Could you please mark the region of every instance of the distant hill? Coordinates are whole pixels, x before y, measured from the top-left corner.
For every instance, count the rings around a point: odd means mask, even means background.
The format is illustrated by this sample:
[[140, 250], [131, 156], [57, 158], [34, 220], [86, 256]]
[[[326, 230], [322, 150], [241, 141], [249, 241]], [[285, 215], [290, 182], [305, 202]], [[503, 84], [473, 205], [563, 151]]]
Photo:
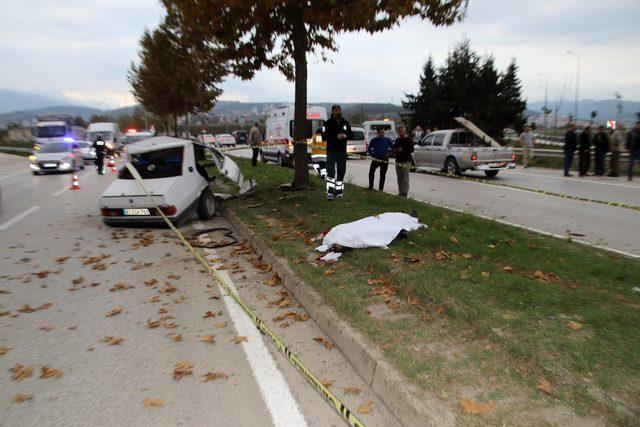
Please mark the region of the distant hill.
[[0, 113], [4, 113], [18, 111], [36, 109], [53, 105], [68, 106], [73, 105], [72, 103], [63, 99], [49, 97], [36, 94], [0, 88]]
[[[599, 100], [585, 99], [578, 102], [578, 113], [579, 119], [589, 120], [592, 111], [598, 111], [595, 122], [603, 122], [609, 119], [617, 119], [617, 107], [618, 101], [614, 99]], [[636, 120], [636, 113], [640, 111], [640, 102], [622, 100], [623, 113], [622, 120], [623, 122]], [[563, 116], [574, 114], [574, 104], [573, 100], [565, 100], [558, 113]], [[538, 115], [544, 106], [544, 102], [540, 101], [538, 102], [532, 102], [527, 104], [527, 109], [536, 111]], [[548, 101], [549, 108], [553, 109], [557, 101]]]

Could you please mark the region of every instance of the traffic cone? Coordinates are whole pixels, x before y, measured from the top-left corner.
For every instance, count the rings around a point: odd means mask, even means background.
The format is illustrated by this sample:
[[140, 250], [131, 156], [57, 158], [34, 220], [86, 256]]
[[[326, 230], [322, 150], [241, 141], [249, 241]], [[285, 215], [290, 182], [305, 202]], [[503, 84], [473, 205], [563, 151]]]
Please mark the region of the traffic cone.
[[78, 177], [77, 173], [74, 171], [72, 175], [72, 185], [70, 188], [70, 190], [78, 190], [82, 188], [79, 186]]
[[116, 166], [115, 159], [113, 155], [111, 155], [110, 159], [107, 166], [110, 168], [113, 173], [117, 172], [116, 171]]

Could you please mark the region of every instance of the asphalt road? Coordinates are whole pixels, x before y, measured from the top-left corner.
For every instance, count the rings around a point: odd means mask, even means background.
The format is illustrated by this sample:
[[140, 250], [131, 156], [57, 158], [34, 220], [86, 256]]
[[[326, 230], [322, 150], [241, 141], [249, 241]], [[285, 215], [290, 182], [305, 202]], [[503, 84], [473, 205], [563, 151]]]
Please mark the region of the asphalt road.
[[[69, 191], [70, 175], [31, 176], [24, 158], [0, 154], [0, 185], [3, 191], [0, 212], [0, 400], [0, 424], [16, 426], [78, 426], [83, 425], [128, 426], [160, 425], [221, 426], [336, 426], [345, 424], [335, 411], [270, 342], [265, 340], [245, 315], [166, 230], [115, 229], [103, 226], [98, 214], [98, 196], [114, 176], [98, 176], [89, 168], [80, 174], [81, 190]], [[278, 308], [268, 302], [279, 299], [280, 286], [266, 286], [270, 274], [252, 265], [253, 254], [235, 254], [233, 246], [208, 252], [209, 261], [226, 269], [221, 271], [249, 304], [265, 320], [321, 379], [333, 381], [331, 388], [353, 411], [370, 398], [373, 402], [373, 412], [360, 416], [367, 425], [389, 426], [398, 424], [338, 351], [325, 349], [312, 338], [325, 336], [313, 321], [273, 321], [274, 317], [288, 311], [305, 312], [294, 300], [292, 307]], [[185, 231], [228, 225], [222, 218], [204, 222], [193, 220], [182, 227]], [[9, 370], [17, 364], [31, 367], [34, 373], [21, 381], [13, 380]], [[174, 379], [175, 364], [183, 361], [193, 365], [192, 374]], [[44, 366], [62, 371], [61, 378], [40, 378]], [[222, 372], [229, 377], [204, 382], [204, 373]], [[158, 399], [158, 407], [145, 407], [144, 399]], [[13, 400], [19, 393], [31, 398], [20, 404]], [[345, 394], [347, 386], [362, 389], [356, 395]], [[248, 339], [237, 345], [231, 341], [240, 336]], [[213, 343], [202, 342], [213, 335]]]
[[[640, 258], [640, 240], [637, 236], [640, 225], [640, 211], [556, 197], [513, 188], [508, 188], [439, 176], [417, 173], [411, 173], [410, 178], [410, 197], [430, 203], [550, 234], [565, 238], [571, 232], [573, 240], [616, 250]], [[640, 205], [640, 178], [630, 182], [624, 178], [562, 177], [560, 171], [540, 168], [519, 169], [512, 171], [502, 171], [494, 181], [535, 190], [542, 190], [599, 200]], [[346, 180], [356, 185], [367, 186], [370, 160], [348, 160]], [[387, 172], [385, 191], [398, 194], [395, 169], [391, 166]], [[235, 150], [233, 154], [242, 157], [250, 157], [250, 150]], [[469, 177], [484, 177], [484, 174], [468, 173]], [[378, 177], [376, 173], [376, 188]]]

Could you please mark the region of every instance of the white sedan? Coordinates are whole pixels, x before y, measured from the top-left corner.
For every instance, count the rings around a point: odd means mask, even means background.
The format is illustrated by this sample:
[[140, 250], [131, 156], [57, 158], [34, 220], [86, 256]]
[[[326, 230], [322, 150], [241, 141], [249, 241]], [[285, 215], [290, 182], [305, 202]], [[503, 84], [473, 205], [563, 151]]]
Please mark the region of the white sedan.
[[215, 144], [217, 147], [230, 146], [235, 147], [236, 143], [235, 139], [232, 135], [228, 134], [216, 134], [214, 138], [215, 138]]
[[103, 193], [100, 199], [100, 207], [104, 222], [108, 225], [116, 226], [129, 225], [166, 225], [157, 210], [157, 208], [175, 224], [179, 225], [195, 212], [204, 220], [211, 219], [215, 213], [215, 198], [211, 187], [215, 178], [211, 168], [217, 164], [212, 158], [213, 154], [206, 155], [208, 148], [202, 143], [162, 136], [147, 139], [128, 146], [128, 154], [129, 162], [142, 178], [145, 187], [152, 194], [153, 204], [126, 167], [120, 169], [118, 176]]

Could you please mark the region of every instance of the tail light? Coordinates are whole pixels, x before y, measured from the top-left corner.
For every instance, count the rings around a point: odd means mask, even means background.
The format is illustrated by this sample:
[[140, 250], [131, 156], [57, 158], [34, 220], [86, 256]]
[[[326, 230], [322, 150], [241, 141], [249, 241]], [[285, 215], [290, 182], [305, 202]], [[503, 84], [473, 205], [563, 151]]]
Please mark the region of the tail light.
[[177, 209], [176, 206], [172, 205], [168, 206], [159, 208], [162, 212], [164, 214], [169, 216], [174, 215], [177, 213]]
[[516, 154], [514, 153], [513, 152], [511, 158], [513, 163], [514, 162], [516, 161]]
[[472, 153], [471, 158], [472, 161], [477, 161], [478, 159], [477, 155], [476, 153]]

